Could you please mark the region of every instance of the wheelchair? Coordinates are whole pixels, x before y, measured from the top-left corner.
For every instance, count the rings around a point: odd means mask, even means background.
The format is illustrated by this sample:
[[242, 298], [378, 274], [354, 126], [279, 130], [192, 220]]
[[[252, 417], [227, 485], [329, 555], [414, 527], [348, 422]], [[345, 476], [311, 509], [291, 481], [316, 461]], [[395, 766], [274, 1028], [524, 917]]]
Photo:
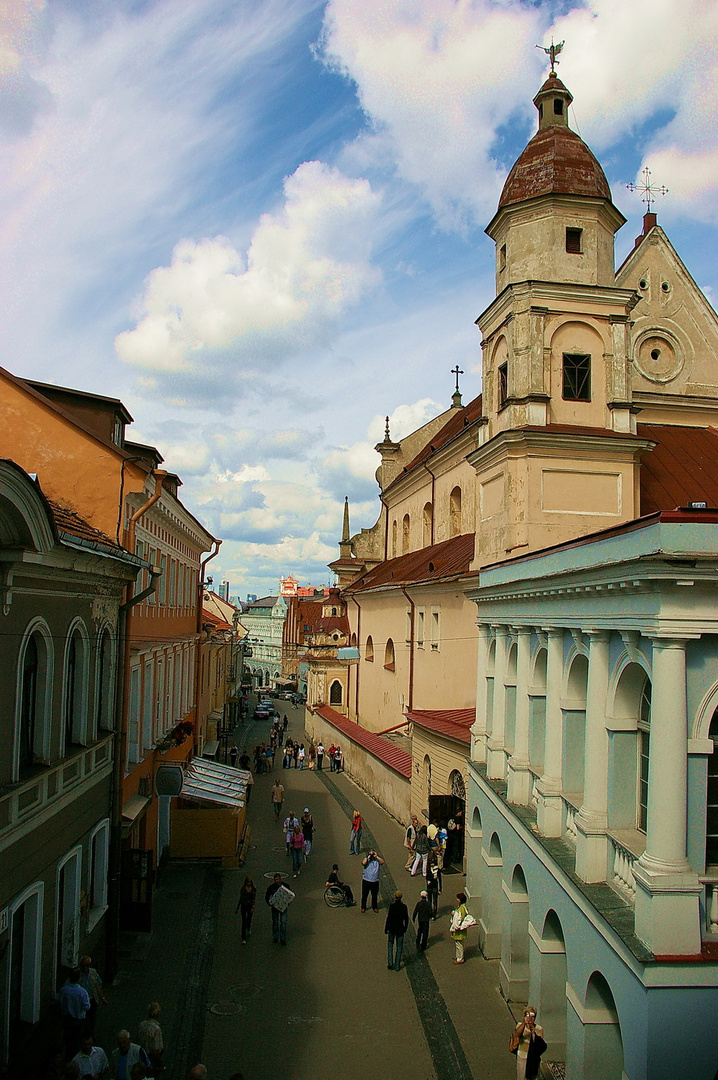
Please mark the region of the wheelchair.
[[332, 908], [336, 908], [345, 906], [349, 906], [343, 887], [337, 884], [330, 884], [325, 888], [324, 895], [324, 900], [328, 907]]

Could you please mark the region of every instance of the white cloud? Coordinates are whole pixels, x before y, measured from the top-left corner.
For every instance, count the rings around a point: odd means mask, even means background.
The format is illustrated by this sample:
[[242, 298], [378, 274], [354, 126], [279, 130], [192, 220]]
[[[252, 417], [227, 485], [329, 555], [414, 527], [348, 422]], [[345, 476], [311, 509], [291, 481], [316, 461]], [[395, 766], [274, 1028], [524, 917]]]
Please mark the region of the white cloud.
[[149, 277], [141, 304], [143, 315], [135, 329], [118, 335], [115, 348], [123, 361], [138, 366], [171, 371], [198, 365], [195, 354], [204, 349], [229, 350], [243, 367], [254, 368], [261, 362], [276, 363], [305, 346], [320, 343], [340, 316], [378, 282], [379, 274], [370, 261], [371, 227], [381, 201], [366, 180], [350, 178], [317, 161], [302, 164], [284, 183], [285, 204], [275, 213], [262, 215], [245, 260], [227, 239], [183, 240], [175, 247], [171, 265], [154, 270]]
[[[396, 0], [330, 0], [326, 12], [324, 48], [327, 61], [355, 81], [362, 107], [375, 125], [377, 145], [373, 148], [379, 161], [392, 156], [402, 177], [420, 186], [442, 223], [456, 226], [468, 217], [481, 222], [493, 208], [504, 176], [490, 155], [497, 127], [517, 109], [525, 110], [533, 92], [537, 67], [526, 63], [540, 34], [541, 13], [527, 5], [493, 3], [488, 0], [415, 0], [397, 5]], [[364, 139], [362, 153], [368, 155], [370, 148]]]

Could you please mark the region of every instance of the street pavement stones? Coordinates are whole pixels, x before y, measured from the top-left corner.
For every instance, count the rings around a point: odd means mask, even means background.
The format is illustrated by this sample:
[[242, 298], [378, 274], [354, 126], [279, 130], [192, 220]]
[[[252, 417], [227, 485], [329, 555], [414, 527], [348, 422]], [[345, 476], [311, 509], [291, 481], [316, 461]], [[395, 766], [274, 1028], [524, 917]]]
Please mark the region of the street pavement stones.
[[[411, 914], [423, 885], [404, 871], [403, 828], [342, 773], [283, 770], [279, 760], [272, 774], [257, 777], [248, 812], [252, 834], [244, 867], [227, 871], [213, 865], [173, 863], [163, 872], [156, 894], [153, 935], [127, 939], [118, 977], [108, 991], [109, 1007], [99, 1014], [97, 1042], [110, 1053], [117, 1028], [128, 1027], [134, 1035], [150, 1001], [159, 1000], [167, 1050], [165, 1080], [184, 1080], [189, 1067], [202, 1060], [209, 1070], [209, 1080], [227, 1080], [239, 1070], [247, 1080], [333, 1080], [340, 1072], [343, 1080], [506, 1080], [515, 1075], [515, 1059], [506, 1051], [513, 1020], [497, 989], [497, 962], [482, 959], [472, 930], [464, 967], [455, 967], [447, 917], [464, 879], [459, 874], [445, 875], [439, 919], [431, 925], [428, 951], [416, 952], [413, 928], [407, 933], [401, 972], [386, 970], [385, 908], [396, 887], [401, 888]], [[382, 872], [379, 914], [354, 908], [329, 909], [323, 902], [324, 884], [334, 861], [359, 900], [361, 885], [361, 857], [349, 855], [350, 815], [355, 806], [363, 814], [365, 851], [370, 841], [387, 863]], [[277, 775], [286, 788], [282, 817], [309, 807], [315, 822], [315, 846], [298, 879], [293, 879], [281, 823], [276, 821], [268, 794]], [[271, 936], [271, 914], [263, 895], [275, 872], [283, 873], [296, 898], [288, 910], [288, 946], [274, 945]], [[259, 894], [249, 944], [241, 946], [239, 916], [234, 913], [239, 889], [247, 873], [253, 877]], [[289, 735], [302, 737], [303, 710], [288, 707]], [[250, 747], [265, 734], [265, 726], [249, 725], [242, 737]]]

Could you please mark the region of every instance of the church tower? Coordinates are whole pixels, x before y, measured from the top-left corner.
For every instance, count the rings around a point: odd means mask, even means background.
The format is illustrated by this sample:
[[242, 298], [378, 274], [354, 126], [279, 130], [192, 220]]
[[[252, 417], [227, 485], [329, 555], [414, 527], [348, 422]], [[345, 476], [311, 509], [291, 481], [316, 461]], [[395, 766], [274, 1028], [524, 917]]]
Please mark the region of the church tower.
[[572, 96], [553, 70], [533, 100], [538, 112], [538, 130], [509, 172], [496, 213], [486, 230], [496, 245], [496, 298], [476, 321], [482, 332], [483, 399], [479, 446], [468, 458], [478, 473], [477, 565], [509, 558], [638, 517], [638, 467], [640, 455], [652, 445], [637, 437], [631, 389], [630, 314], [639, 298], [634, 290], [615, 286], [614, 235], [626, 220], [613, 203], [604, 171], [586, 144], [567, 124]]

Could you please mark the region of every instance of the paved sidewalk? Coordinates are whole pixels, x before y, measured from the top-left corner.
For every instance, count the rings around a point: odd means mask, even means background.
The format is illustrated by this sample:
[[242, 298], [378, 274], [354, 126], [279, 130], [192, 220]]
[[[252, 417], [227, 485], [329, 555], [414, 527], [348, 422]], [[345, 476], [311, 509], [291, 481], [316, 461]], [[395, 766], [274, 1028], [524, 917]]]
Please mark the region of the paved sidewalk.
[[[447, 916], [464, 878], [446, 874], [439, 921], [432, 923], [428, 951], [418, 954], [412, 928], [406, 936], [402, 971], [386, 970], [385, 908], [395, 888], [401, 888], [411, 913], [423, 885], [404, 871], [403, 829], [343, 774], [285, 770], [278, 764], [273, 774], [257, 777], [248, 813], [253, 836], [244, 868], [226, 871], [214, 866], [171, 864], [156, 893], [155, 927], [150, 939], [136, 938], [108, 995], [111, 1004], [100, 1016], [97, 1041], [110, 1052], [116, 1028], [127, 1025], [134, 1032], [149, 1000], [160, 1000], [168, 1069], [164, 1080], [183, 1080], [189, 1067], [201, 1060], [209, 1069], [209, 1080], [226, 1080], [240, 1070], [247, 1080], [334, 1080], [339, 1072], [344, 1080], [480, 1080], [507, 1080], [515, 1075], [515, 1060], [506, 1051], [513, 1020], [497, 991], [497, 964], [482, 959], [471, 931], [466, 965], [455, 968]], [[365, 822], [364, 840], [373, 842], [387, 863], [382, 873], [380, 912], [328, 908], [323, 901], [324, 884], [333, 861], [359, 898], [362, 860], [349, 854], [350, 813], [356, 805]], [[270, 804], [269, 791], [277, 775], [287, 789], [282, 816], [310, 807], [316, 826], [315, 848], [298, 878], [293, 880], [281, 829]], [[297, 898], [289, 909], [287, 948], [272, 944], [270, 913], [263, 896], [274, 872], [286, 873]], [[248, 945], [240, 944], [239, 917], [234, 914], [238, 890], [247, 873], [258, 887], [258, 904]], [[289, 735], [302, 737], [303, 711], [288, 707]], [[250, 748], [265, 735], [266, 725], [253, 725], [246, 732]]]

